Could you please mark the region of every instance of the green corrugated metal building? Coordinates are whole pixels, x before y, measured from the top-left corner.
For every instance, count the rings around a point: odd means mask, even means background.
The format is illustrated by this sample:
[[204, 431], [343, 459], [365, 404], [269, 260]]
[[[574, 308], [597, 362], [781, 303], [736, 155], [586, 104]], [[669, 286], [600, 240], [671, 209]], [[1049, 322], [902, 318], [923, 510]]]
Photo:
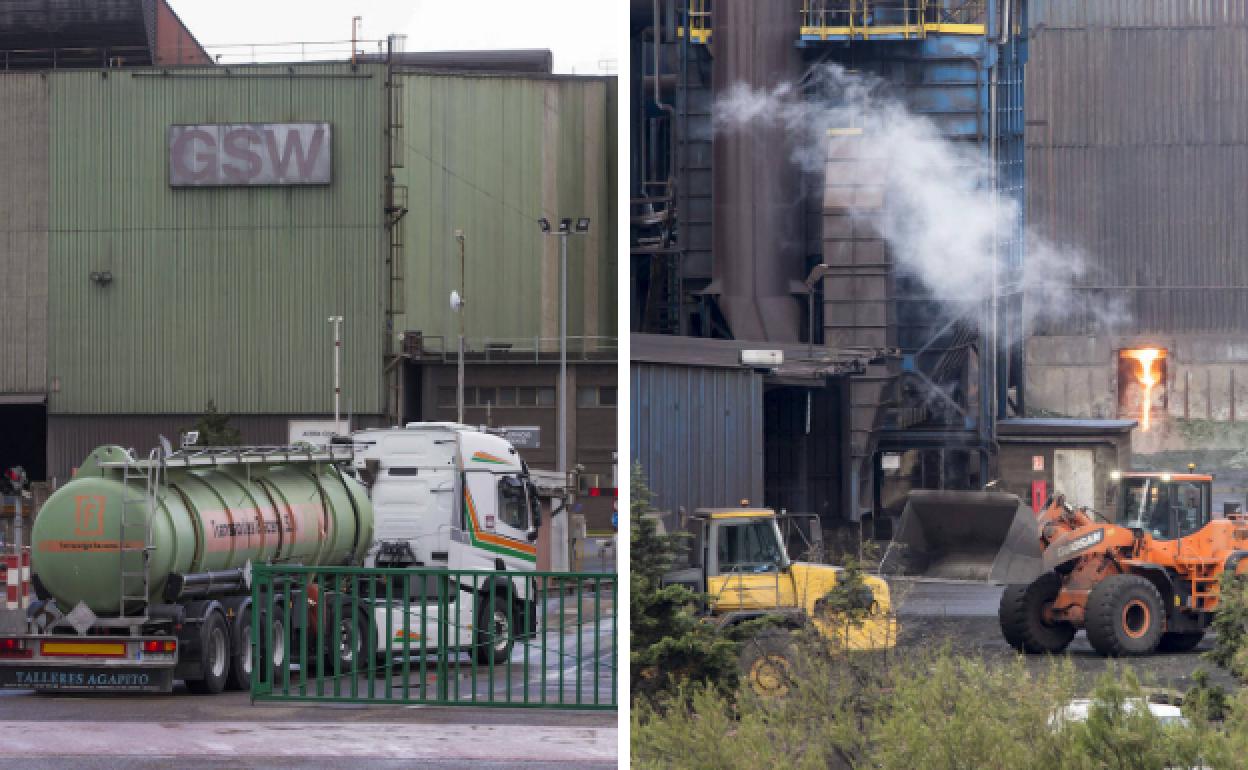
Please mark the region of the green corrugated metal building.
[[[344, 315], [343, 402], [357, 426], [432, 415], [433, 394], [422, 394], [410, 364], [423, 351], [453, 348], [457, 324], [446, 299], [459, 280], [456, 229], [465, 231], [469, 336], [473, 350], [507, 348], [550, 351], [558, 332], [558, 243], [538, 230], [538, 217], [589, 216], [594, 229], [569, 243], [569, 333], [597, 353], [615, 347], [615, 90], [614, 79], [407, 73], [385, 64], [344, 64], [93, 70], [0, 75], [0, 169], [10, 181], [0, 193], [0, 267], [10, 268], [0, 290], [0, 421], [7, 409], [46, 410], [46, 476], [63, 477], [96, 442], [112, 441], [144, 448], [189, 426], [211, 398], [253, 442], [285, 442], [289, 420], [323, 419], [332, 414], [332, 334], [328, 316]], [[169, 129], [177, 124], [330, 123], [332, 179], [328, 185], [175, 187], [169, 181]]]

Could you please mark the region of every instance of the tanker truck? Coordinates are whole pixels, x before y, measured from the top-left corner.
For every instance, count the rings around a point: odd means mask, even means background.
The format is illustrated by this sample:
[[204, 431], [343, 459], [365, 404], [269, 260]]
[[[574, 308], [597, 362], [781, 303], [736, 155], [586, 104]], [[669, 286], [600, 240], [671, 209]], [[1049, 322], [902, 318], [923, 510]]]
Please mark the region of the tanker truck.
[[[455, 618], [452, 622], [472, 630], [469, 652], [492, 660], [509, 656], [520, 618], [536, 624], [529, 577], [536, 560], [537, 491], [516, 451], [503, 438], [449, 423], [411, 423], [407, 427], [364, 432], [320, 450], [306, 447], [155, 450], [144, 460], [117, 446], [98, 447], [81, 465], [75, 478], [50, 496], [32, 525], [32, 578], [38, 599], [28, 610], [25, 633], [0, 636], [0, 687], [49, 691], [82, 690], [171, 692], [176, 679], [198, 694], [250, 688], [253, 655], [251, 565], [438, 567], [498, 570], [499, 576], [474, 587], [508, 597], [511, 603], [455, 602], [458, 615], [488, 606], [493, 617]], [[343, 596], [303, 594], [294, 586], [260, 623], [274, 629], [272, 649], [260, 650], [278, 668], [286, 663], [286, 643], [313, 648], [312, 661], [339, 657], [347, 664], [369, 651], [327, 641], [351, 636], [343, 629], [325, 629], [327, 642], [321, 645], [312, 629], [284, 628], [280, 602], [347, 606]], [[356, 616], [342, 612], [342, 623], [383, 624], [394, 609], [376, 602]]]

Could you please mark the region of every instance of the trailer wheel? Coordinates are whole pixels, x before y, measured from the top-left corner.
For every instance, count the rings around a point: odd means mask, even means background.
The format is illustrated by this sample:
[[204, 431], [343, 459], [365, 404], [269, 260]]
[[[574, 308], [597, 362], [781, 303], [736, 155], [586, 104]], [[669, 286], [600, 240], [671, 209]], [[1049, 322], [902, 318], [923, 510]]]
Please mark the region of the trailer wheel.
[[1197, 631], [1193, 632], [1175, 632], [1163, 633], [1157, 648], [1158, 652], [1177, 653], [1188, 652], [1196, 648], [1204, 638], [1204, 631]]
[[[328, 628], [332, 621], [327, 626], [327, 642], [323, 664], [325, 677], [334, 675], [335, 658], [338, 662], [339, 673], [344, 675], [367, 670], [368, 662], [367, 654], [368, 626], [364, 619], [344, 611], [338, 623], [336, 632], [330, 632]], [[354, 646], [351, 638], [353, 626], [355, 635]]]
[[220, 612], [212, 611], [205, 617], [200, 629], [200, 649], [202, 673], [202, 679], [186, 681], [189, 690], [197, 694], [218, 694], [224, 690], [229, 672], [231, 656], [230, 639], [227, 624]]
[[1107, 577], [1091, 590], [1087, 604], [1085, 624], [1089, 641], [1097, 652], [1106, 656], [1142, 655], [1152, 653], [1157, 647], [1163, 634], [1164, 608], [1160, 594], [1150, 581], [1138, 575], [1121, 574]]
[[1061, 578], [1056, 572], [1048, 572], [1027, 585], [1007, 585], [1002, 595], [998, 613], [1000, 626], [1006, 640], [1015, 650], [1029, 654], [1058, 654], [1065, 650], [1075, 635], [1076, 629], [1069, 623], [1061, 622], [1054, 624], [1045, 623], [1043, 613], [1046, 605], [1054, 600], [1061, 591]]
[[234, 690], [250, 690], [253, 673], [253, 656], [252, 643], [253, 629], [250, 608], [237, 616], [238, 630], [238, 646], [234, 651], [231, 661], [229, 675], [227, 682], [227, 689]]
[[765, 699], [783, 698], [789, 693], [798, 673], [795, 644], [791, 632], [779, 629], [768, 629], [741, 643], [740, 662], [745, 685], [756, 695]]
[[515, 613], [509, 601], [500, 593], [488, 594], [480, 598], [475, 621], [474, 654], [478, 663], [483, 665], [491, 663], [498, 664], [505, 663], [510, 657], [515, 641]]

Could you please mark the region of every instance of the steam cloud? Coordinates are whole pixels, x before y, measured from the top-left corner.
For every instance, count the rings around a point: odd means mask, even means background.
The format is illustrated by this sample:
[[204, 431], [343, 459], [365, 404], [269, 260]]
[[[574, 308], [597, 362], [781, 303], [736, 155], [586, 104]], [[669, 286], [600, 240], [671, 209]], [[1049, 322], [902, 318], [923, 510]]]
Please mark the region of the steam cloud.
[[944, 138], [935, 122], [913, 113], [886, 92], [886, 83], [875, 77], [848, 72], [833, 63], [815, 69], [806, 94], [790, 83], [765, 91], [737, 84], [715, 103], [715, 131], [742, 131], [758, 126], [783, 129], [792, 140], [792, 160], [806, 172], [823, 174], [831, 145], [830, 129], [861, 128], [863, 132], [837, 151], [870, 171], [869, 184], [883, 183], [886, 194], [884, 209], [850, 209], [850, 215], [868, 221], [888, 244], [898, 268], [912, 273], [962, 317], [972, 319], [985, 311], [994, 294], [994, 264], [1002, 264], [997, 274], [1001, 292], [1024, 291], [1024, 329], [1031, 330], [1049, 320], [1067, 325], [1073, 316], [1083, 320], [1077, 325], [1106, 332], [1126, 319], [1122, 308], [1108, 301], [1090, 304], [1084, 292], [1076, 304], [1071, 289], [1087, 276], [1087, 263], [1077, 249], [1056, 245], [1033, 232], [1026, 232], [1026, 253], [1021, 274], [1010, 275], [995, 245], [1015, 227], [1021, 202], [993, 190], [993, 161], [981, 147]]

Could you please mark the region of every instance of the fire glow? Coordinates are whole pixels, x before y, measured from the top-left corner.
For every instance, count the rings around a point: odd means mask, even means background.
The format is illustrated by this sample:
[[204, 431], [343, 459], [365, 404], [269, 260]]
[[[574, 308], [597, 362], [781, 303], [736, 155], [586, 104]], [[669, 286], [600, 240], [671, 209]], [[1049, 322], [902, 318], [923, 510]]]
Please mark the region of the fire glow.
[[1143, 389], [1143, 395], [1141, 401], [1140, 428], [1146, 433], [1150, 428], [1152, 393], [1154, 386], [1158, 384], [1158, 378], [1154, 367], [1157, 361], [1165, 356], [1163, 350], [1152, 348], [1125, 350], [1121, 352], [1123, 357], [1133, 359], [1139, 362], [1140, 368], [1137, 378]]

